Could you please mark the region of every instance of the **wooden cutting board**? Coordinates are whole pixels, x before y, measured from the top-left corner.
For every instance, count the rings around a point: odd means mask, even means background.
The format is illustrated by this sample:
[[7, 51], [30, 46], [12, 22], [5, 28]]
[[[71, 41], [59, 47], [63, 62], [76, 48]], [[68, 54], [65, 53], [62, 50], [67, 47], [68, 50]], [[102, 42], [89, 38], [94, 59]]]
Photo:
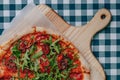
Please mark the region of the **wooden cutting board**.
[[45, 5], [39, 5], [38, 7], [41, 12], [50, 20], [61, 33], [69, 39], [67, 40], [69, 40], [78, 48], [80, 52], [83, 56], [88, 62], [90, 66], [91, 72], [91, 80], [106, 80], [105, 72], [104, 71], [101, 65], [97, 59], [96, 59], [91, 50], [91, 41], [94, 35], [99, 31], [106, 27], [109, 22], [110, 22], [111, 16], [110, 12], [108, 10], [104, 9], [100, 9], [95, 15], [91, 21], [85, 25], [84, 25], [80, 27], [75, 27], [67, 23], [53, 10], [47, 6]]

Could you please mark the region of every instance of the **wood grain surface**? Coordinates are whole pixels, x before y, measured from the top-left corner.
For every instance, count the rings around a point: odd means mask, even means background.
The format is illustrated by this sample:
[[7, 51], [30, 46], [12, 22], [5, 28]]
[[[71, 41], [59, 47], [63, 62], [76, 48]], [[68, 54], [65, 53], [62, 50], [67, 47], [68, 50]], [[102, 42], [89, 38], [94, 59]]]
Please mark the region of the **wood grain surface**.
[[109, 23], [111, 19], [111, 15], [109, 11], [106, 9], [102, 9], [98, 10], [98, 11], [92, 19], [92, 20], [85, 25], [84, 25], [80, 27], [76, 27], [71, 25], [67, 23], [53, 10], [47, 6], [45, 5], [39, 5], [38, 7], [43, 14], [45, 14], [45, 15], [55, 26], [64, 36], [68, 38], [68, 40], [69, 40], [78, 48], [80, 52], [87, 61], [89, 63], [91, 71], [91, 80], [106, 80], [106, 78], [104, 70], [98, 60], [96, 59], [91, 50], [91, 41], [94, 35], [99, 31], [106, 27], [108, 23]]

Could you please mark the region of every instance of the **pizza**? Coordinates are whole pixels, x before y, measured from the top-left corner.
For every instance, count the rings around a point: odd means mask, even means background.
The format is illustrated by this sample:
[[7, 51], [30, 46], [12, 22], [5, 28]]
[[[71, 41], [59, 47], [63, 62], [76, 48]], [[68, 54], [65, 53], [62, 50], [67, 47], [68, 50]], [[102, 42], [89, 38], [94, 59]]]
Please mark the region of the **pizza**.
[[90, 80], [90, 71], [89, 66], [85, 60], [77, 49], [72, 43], [68, 41], [64, 38], [53, 31], [49, 29], [45, 29], [41, 27], [36, 27], [26, 30], [21, 34], [14, 36], [15, 37], [9, 40], [5, 43], [0, 46], [0, 80]]

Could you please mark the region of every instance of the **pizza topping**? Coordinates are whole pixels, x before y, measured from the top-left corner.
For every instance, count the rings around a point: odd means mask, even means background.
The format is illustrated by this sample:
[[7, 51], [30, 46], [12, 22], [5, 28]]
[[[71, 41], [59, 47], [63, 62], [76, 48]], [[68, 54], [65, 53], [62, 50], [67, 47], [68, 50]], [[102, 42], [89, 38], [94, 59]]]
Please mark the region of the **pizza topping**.
[[64, 54], [59, 54], [57, 58], [58, 64], [59, 69], [62, 70], [66, 69], [68, 65], [68, 60], [62, 55]]
[[4, 76], [5, 70], [4, 72], [5, 68], [1, 63], [0, 65], [0, 78]]
[[49, 39], [49, 35], [45, 34], [38, 34], [35, 39], [37, 43], [38, 42], [42, 42], [40, 41], [45, 40]]
[[9, 71], [16, 72], [17, 71], [17, 67], [15, 63], [14, 64], [15, 57], [13, 56], [11, 56], [5, 60], [5, 64], [7, 68]]
[[18, 44], [17, 44], [13, 46], [12, 51], [13, 55], [17, 57], [18, 59], [20, 57], [21, 53], [21, 52], [18, 48]]
[[1, 77], [0, 80], [10, 80], [11, 78], [11, 76], [3, 76], [5, 77]]
[[40, 57], [43, 53], [41, 50], [40, 52], [36, 53], [31, 57], [34, 59], [36, 59]]
[[72, 73], [70, 74], [70, 78], [77, 80], [83, 80], [83, 75], [82, 74]]
[[27, 75], [29, 78], [33, 78], [34, 76], [34, 74], [31, 70], [27, 69], [23, 69], [25, 70], [20, 70], [20, 74], [21, 72], [20, 77], [21, 78], [25, 78]]
[[48, 54], [50, 51], [50, 49], [48, 45], [47, 44], [43, 44], [45, 45], [42, 45], [42, 50], [44, 54]]
[[63, 58], [58, 64], [59, 69], [62, 70], [66, 69], [68, 65], [68, 63], [67, 59]]
[[67, 55], [67, 57], [71, 59], [71, 61], [74, 57], [74, 53], [72, 49], [68, 48], [64, 50]]
[[60, 53], [57, 57], [57, 61], [59, 62], [63, 59], [63, 55], [61, 54]]
[[49, 62], [47, 57], [44, 55], [40, 58], [40, 64], [45, 67], [48, 66], [49, 66]]
[[[12, 53], [10, 57], [6, 59], [5, 66], [6, 64], [7, 68], [13, 70], [12, 72], [14, 73], [17, 72], [17, 79], [34, 80], [42, 80], [42, 79], [46, 80], [50, 80], [54, 78], [56, 80], [69, 80], [69, 78], [77, 80], [83, 80], [83, 73], [80, 61], [79, 62], [79, 58], [75, 57], [76, 52], [74, 52], [74, 47], [70, 47], [72, 46], [68, 43], [67, 43], [58, 37], [57, 36], [48, 34], [44, 32], [36, 32], [24, 36], [19, 40], [14, 43], [9, 49], [8, 51], [9, 51]], [[14, 80], [15, 76], [14, 76], [10, 78]]]

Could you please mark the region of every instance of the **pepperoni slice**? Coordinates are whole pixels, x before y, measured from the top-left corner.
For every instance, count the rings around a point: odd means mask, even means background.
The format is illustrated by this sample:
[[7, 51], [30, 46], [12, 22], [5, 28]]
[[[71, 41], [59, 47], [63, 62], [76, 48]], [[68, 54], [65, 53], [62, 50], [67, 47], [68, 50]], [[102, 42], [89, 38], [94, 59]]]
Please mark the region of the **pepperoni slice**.
[[36, 36], [35, 40], [38, 42], [42, 41], [40, 40], [45, 40], [49, 39], [49, 35], [47, 34], [40, 34]]
[[43, 72], [48, 72], [49, 73], [50, 72], [49, 63], [50, 65], [48, 58], [47, 59], [46, 55], [42, 55], [41, 59], [40, 60], [40, 71]]
[[82, 73], [81, 66], [79, 66], [77, 67], [72, 69], [71, 72], [74, 73]]
[[17, 59], [15, 57], [11, 55], [10, 57], [5, 60], [5, 64], [7, 68], [9, 71], [16, 72], [17, 71], [17, 67], [15, 63], [14, 64], [14, 60]]
[[67, 68], [68, 64], [68, 60], [61, 54], [60, 55], [59, 54], [57, 58], [58, 64], [58, 66], [60, 70], [63, 70]]
[[57, 61], [59, 62], [63, 59], [63, 55], [61, 54], [60, 53], [57, 57]]
[[27, 40], [23, 39], [22, 39], [19, 46], [19, 50], [23, 52], [24, 53], [25, 53], [27, 49], [31, 47], [34, 42], [34, 40], [32, 39]]
[[50, 64], [48, 59], [46, 56], [47, 55], [43, 55], [41, 59], [40, 60], [40, 64], [44, 67], [50, 66], [48, 65]]
[[25, 70], [20, 69], [20, 77], [23, 78], [27, 75], [25, 74], [27, 74], [29, 78], [33, 78], [34, 76], [34, 74], [31, 70], [27, 69], [23, 69]]
[[80, 63], [79, 59], [76, 60], [72, 63], [75, 65], [81, 65], [81, 61]]
[[12, 76], [4, 76], [0, 78], [0, 80], [10, 80]]
[[50, 51], [50, 47], [46, 44], [44, 44], [40, 45], [42, 46], [42, 50], [44, 54], [48, 54]]
[[77, 74], [79, 73], [71, 73], [70, 76], [70, 78], [77, 80], [83, 80], [83, 74], [81, 73]]
[[72, 49], [70, 48], [65, 49], [64, 52], [68, 55], [66, 56], [72, 60], [74, 58], [74, 54]]
[[20, 43], [19, 47], [19, 51], [20, 49], [23, 53], [26, 52], [26, 51], [28, 47], [28, 41], [24, 40], [23, 39]]
[[40, 65], [40, 70], [43, 74], [45, 71], [45, 69], [41, 63]]

